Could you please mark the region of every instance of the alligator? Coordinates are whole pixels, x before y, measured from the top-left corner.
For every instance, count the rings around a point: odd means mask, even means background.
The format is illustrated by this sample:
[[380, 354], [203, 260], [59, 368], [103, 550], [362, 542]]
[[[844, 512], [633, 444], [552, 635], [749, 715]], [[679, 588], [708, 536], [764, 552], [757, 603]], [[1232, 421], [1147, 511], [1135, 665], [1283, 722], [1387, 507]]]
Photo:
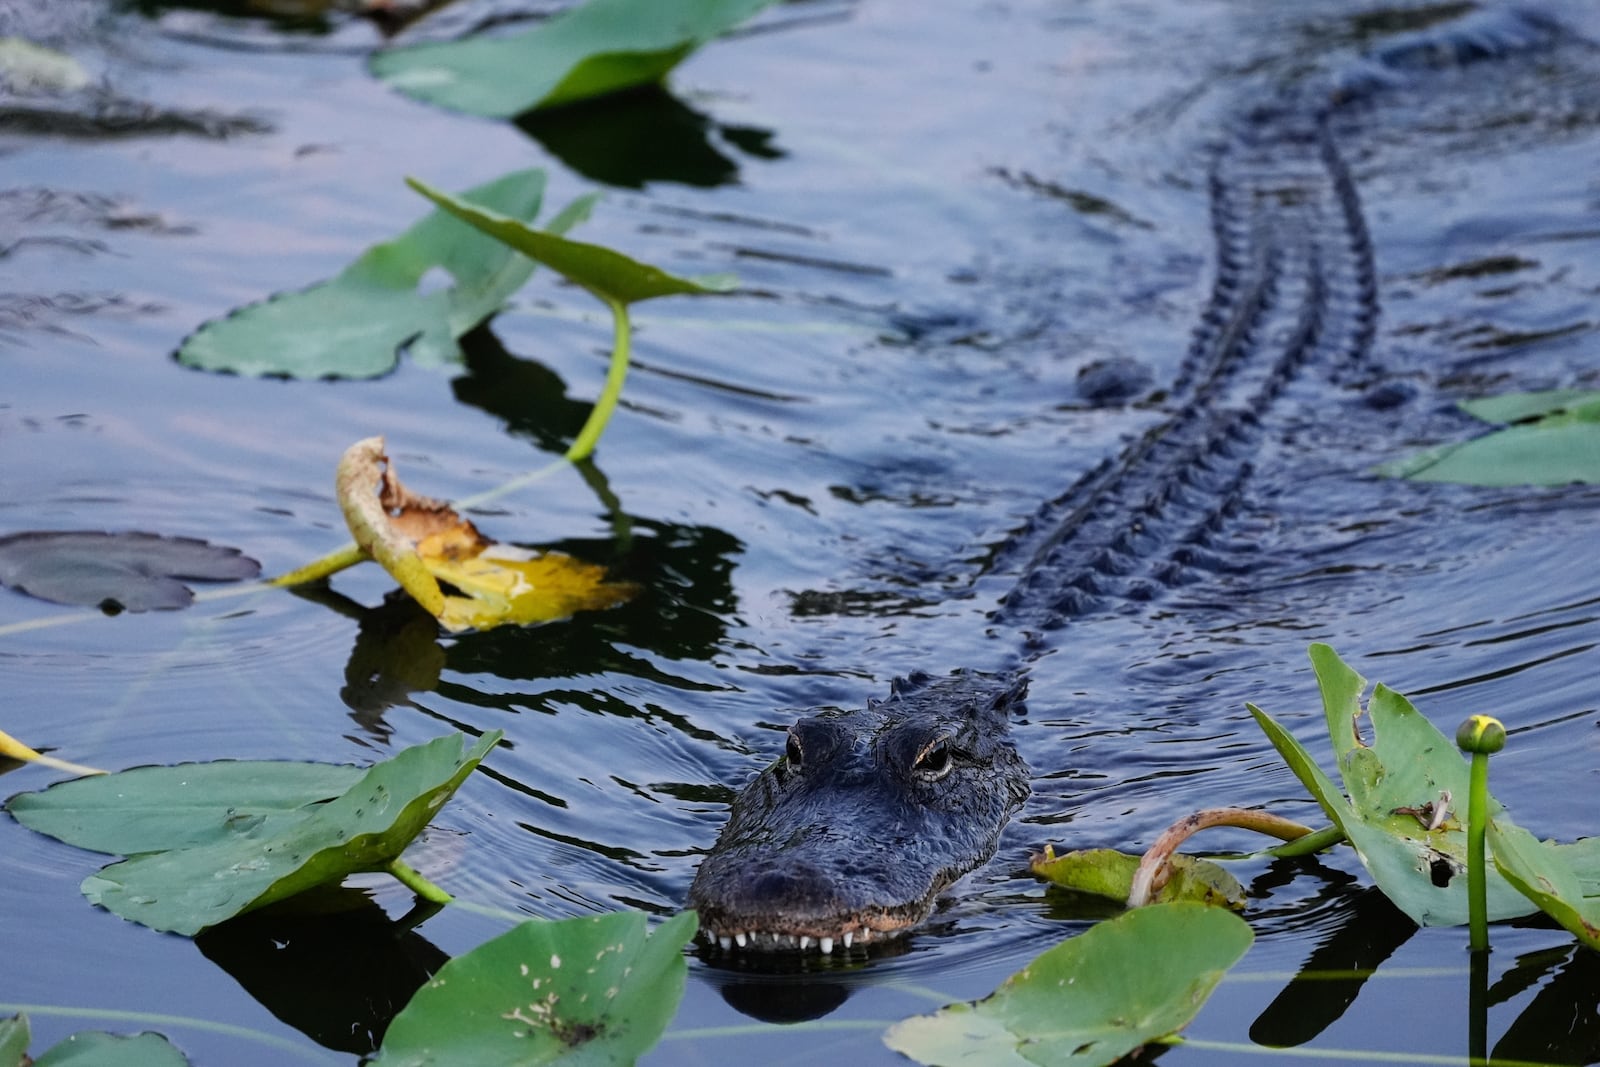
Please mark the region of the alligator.
[[1358, 382], [1373, 345], [1378, 309], [1373, 253], [1356, 189], [1336, 143], [1333, 119], [1418, 69], [1477, 60], [1546, 43], [1559, 28], [1539, 15], [1513, 12], [1470, 16], [1450, 26], [1402, 35], [1354, 68], [1254, 104], [1232, 120], [1212, 161], [1210, 195], [1217, 251], [1215, 284], [1174, 382], [1154, 404], [1158, 419], [1119, 454], [1100, 463], [1037, 513], [992, 560], [992, 570], [1018, 576], [991, 616], [997, 627], [1021, 634], [1020, 660], [996, 675], [963, 670], [941, 680], [920, 674], [893, 683], [889, 697], [850, 711], [825, 711], [799, 719], [788, 731], [785, 752], [735, 798], [727, 825], [698, 870], [689, 894], [708, 944], [727, 952], [851, 948], [901, 934], [927, 918], [944, 888], [994, 855], [1001, 829], [1029, 797], [1029, 772], [1008, 736], [1010, 716], [1022, 709], [1029, 663], [1047, 647], [1048, 633], [1111, 602], [1147, 601], [1211, 572], [1248, 568], [1251, 545], [1228, 535], [1255, 457], [1272, 431], [1274, 403], [1311, 366], [1339, 382]]

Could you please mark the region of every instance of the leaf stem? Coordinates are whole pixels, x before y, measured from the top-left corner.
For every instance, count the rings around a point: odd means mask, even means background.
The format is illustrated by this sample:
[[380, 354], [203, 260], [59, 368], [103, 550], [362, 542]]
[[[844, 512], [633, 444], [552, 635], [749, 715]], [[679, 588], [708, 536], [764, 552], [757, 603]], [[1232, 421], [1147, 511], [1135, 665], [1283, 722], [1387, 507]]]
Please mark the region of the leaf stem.
[[323, 579], [337, 572], [363, 562], [370, 557], [353, 542], [308, 564], [269, 580], [265, 584], [276, 587], [284, 587], [305, 584]]
[[1471, 756], [1467, 835], [1468, 839], [1469, 947], [1476, 954], [1489, 948], [1487, 928], [1487, 885], [1485, 851], [1488, 798], [1487, 780], [1489, 756], [1479, 751]]
[[437, 904], [450, 904], [454, 899], [451, 895], [427, 879], [396, 856], [386, 865], [385, 870], [413, 892], [417, 896], [426, 901]]
[[1289, 841], [1313, 835], [1310, 828], [1286, 818], [1261, 810], [1237, 808], [1204, 809], [1185, 817], [1168, 828], [1145, 853], [1135, 874], [1127, 903], [1129, 909], [1147, 905], [1169, 876], [1168, 861], [1182, 842], [1199, 831], [1211, 827], [1228, 826], [1252, 830]]
[[614, 339], [609, 368], [604, 386], [579, 434], [565, 454], [566, 459], [574, 462], [587, 458], [593, 451], [613, 414], [625, 380], [630, 359], [631, 329], [627, 306], [623, 301], [596, 292], [597, 296], [605, 302], [613, 317]]

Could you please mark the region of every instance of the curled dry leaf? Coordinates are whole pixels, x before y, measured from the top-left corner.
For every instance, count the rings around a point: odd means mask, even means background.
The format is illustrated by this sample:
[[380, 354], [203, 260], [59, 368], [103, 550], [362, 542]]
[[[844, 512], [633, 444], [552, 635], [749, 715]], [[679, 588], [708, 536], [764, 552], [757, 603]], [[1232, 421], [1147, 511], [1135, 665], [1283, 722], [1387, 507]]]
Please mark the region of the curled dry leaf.
[[360, 548], [384, 567], [414, 599], [450, 630], [485, 629], [508, 623], [526, 624], [567, 617], [578, 611], [610, 607], [626, 601], [637, 591], [633, 584], [606, 582], [604, 568], [558, 552], [539, 553], [490, 541], [445, 502], [413, 493], [399, 481], [385, 452], [383, 437], [372, 437], [350, 446], [339, 463], [336, 490], [345, 518]]

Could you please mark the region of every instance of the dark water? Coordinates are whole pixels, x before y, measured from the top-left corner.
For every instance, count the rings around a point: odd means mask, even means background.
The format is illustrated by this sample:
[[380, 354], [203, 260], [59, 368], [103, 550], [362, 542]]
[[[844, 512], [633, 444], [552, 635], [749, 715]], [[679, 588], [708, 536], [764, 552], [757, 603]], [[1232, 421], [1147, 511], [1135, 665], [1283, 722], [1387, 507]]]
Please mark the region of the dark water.
[[[423, 211], [401, 176], [459, 189], [529, 164], [550, 167], [555, 201], [600, 184], [615, 188], [582, 235], [682, 271], [735, 270], [741, 296], [642, 308], [636, 367], [597, 464], [633, 531], [620, 540], [608, 505], [571, 471], [497, 504], [479, 519], [490, 535], [608, 560], [647, 589], [631, 606], [540, 628], [438, 639], [431, 622], [379, 605], [388, 583], [360, 570], [337, 578], [333, 597], [224, 600], [191, 611], [12, 632], [0, 639], [8, 732], [102, 767], [230, 756], [368, 761], [454, 727], [509, 736], [443, 814], [413, 861], [460, 897], [543, 916], [678, 907], [735, 787], [777, 753], [793, 708], [862, 702], [900, 672], [1005, 662], [1018, 644], [987, 617], [1010, 584], [1001, 549], [1038, 509], [1158, 417], [1148, 406], [1090, 407], [1077, 392], [1079, 370], [1103, 360], [1135, 360], [1158, 389], [1175, 377], [1213, 276], [1206, 167], [1229, 118], [1258, 93], [1361, 71], [1359, 57], [1472, 5], [1177, 3], [792, 4], [690, 61], [666, 97], [525, 129], [436, 112], [392, 95], [362, 73], [375, 33], [355, 20], [294, 27], [185, 7], [62, 7], [55, 38], [122, 94], [191, 121], [109, 132], [42, 133], [15, 107], [0, 126], [0, 529], [150, 529], [237, 544], [279, 572], [343, 543], [331, 469], [348, 443], [381, 431], [409, 483], [434, 496], [468, 497], [560, 452], [603, 380], [607, 323], [581, 294], [541, 276], [446, 369], [410, 366], [372, 383], [250, 381], [183, 371], [169, 354], [194, 326], [241, 303], [322, 278]], [[1493, 711], [1513, 732], [1494, 787], [1526, 826], [1566, 839], [1595, 831], [1600, 762], [1594, 644], [1600, 641], [1595, 489], [1473, 489], [1382, 481], [1369, 468], [1408, 449], [1472, 433], [1451, 402], [1490, 392], [1596, 384], [1600, 233], [1600, 18], [1573, 3], [1563, 43], [1490, 63], [1419, 73], [1341, 113], [1334, 126], [1373, 234], [1382, 313], [1366, 370], [1339, 380], [1309, 370], [1281, 396], [1226, 530], [1255, 560], [1140, 605], [1112, 603], [1050, 634], [1018, 740], [1039, 777], [993, 864], [958, 885], [932, 927], [891, 957], [813, 962], [805, 975], [756, 975], [695, 960], [675, 1029], [649, 1062], [894, 1062], [873, 1025], [988, 991], [1043, 948], [1082, 928], [1021, 871], [1041, 844], [1139, 848], [1175, 817], [1221, 801], [1316, 816], [1242, 709], [1247, 698], [1276, 713], [1325, 755], [1305, 644], [1329, 640], [1366, 674], [1410, 694], [1448, 732], [1469, 712]], [[0, 1001], [178, 1014], [274, 1036], [295, 1051], [182, 1023], [163, 1026], [199, 1063], [352, 1062], [408, 980], [497, 932], [491, 921], [449, 912], [398, 941], [374, 912], [274, 948], [270, 928], [192, 942], [154, 934], [87, 907], [76, 888], [98, 861], [3, 823]], [[1188, 1031], [1206, 1041], [1285, 1045], [1465, 1056], [1468, 1026], [1465, 933], [1414, 929], [1375, 893], [1348, 853], [1324, 861], [1247, 867], [1257, 945]], [[1600, 1061], [1600, 974], [1560, 931], [1497, 928], [1488, 1034], [1499, 1055], [1577, 1064]], [[749, 1014], [827, 1014], [828, 1027], [767, 1034], [748, 1018]], [[0, 595], [0, 627], [66, 611]], [[1241, 1053], [1194, 1046], [1163, 1053], [1163, 1063], [1238, 1063]], [[1290, 982], [1299, 969], [1377, 968], [1368, 980]], [[37, 1046], [90, 1022], [35, 1014]], [[406, 894], [375, 881], [369, 896], [397, 916]], [[50, 780], [28, 768], [5, 777], [6, 794]]]

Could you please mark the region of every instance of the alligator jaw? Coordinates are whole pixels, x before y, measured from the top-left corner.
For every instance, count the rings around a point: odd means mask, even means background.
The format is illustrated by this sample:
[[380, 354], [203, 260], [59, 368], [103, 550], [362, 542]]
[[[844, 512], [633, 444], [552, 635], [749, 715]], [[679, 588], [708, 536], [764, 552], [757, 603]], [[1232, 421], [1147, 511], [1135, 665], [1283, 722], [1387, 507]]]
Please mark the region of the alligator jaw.
[[718, 947], [725, 953], [812, 952], [829, 955], [837, 949], [842, 953], [853, 948], [878, 944], [901, 935], [920, 923], [932, 909], [932, 898], [928, 902], [890, 909], [875, 909], [839, 919], [833, 923], [808, 922], [802, 925], [786, 924], [770, 928], [747, 926], [740, 928], [736, 921], [719, 921], [715, 916], [703, 917], [700, 935], [705, 944]]

